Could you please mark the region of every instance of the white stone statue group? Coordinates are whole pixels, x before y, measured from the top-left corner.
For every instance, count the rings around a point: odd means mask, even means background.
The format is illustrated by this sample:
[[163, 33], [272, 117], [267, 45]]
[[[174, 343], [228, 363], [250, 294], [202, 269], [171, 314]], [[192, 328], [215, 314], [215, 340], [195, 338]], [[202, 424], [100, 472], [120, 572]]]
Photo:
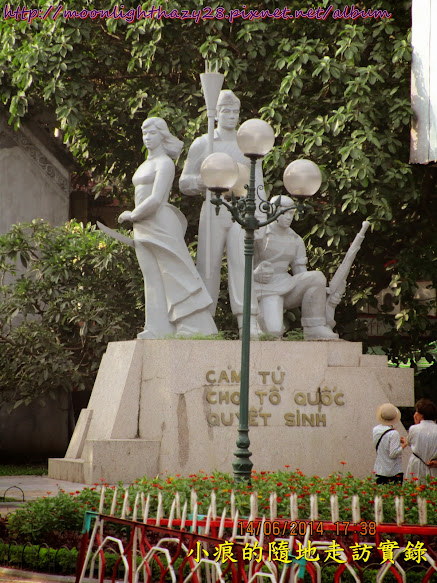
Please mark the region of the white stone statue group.
[[[236, 316], [241, 332], [243, 307], [244, 267], [243, 241], [244, 232], [225, 208], [217, 215], [205, 206], [211, 202], [204, 202], [200, 216], [197, 257], [197, 270], [187, 249], [184, 239], [186, 220], [182, 213], [168, 202], [175, 174], [174, 161], [182, 149], [182, 142], [172, 135], [163, 119], [154, 117], [145, 120], [141, 129], [148, 156], [132, 177], [135, 190], [135, 210], [120, 214], [119, 222], [133, 222], [135, 251], [144, 277], [146, 314], [144, 331], [137, 338], [161, 338], [173, 334], [177, 336], [208, 335], [218, 333], [214, 321], [219, 292], [222, 258], [226, 250], [229, 279], [229, 293], [232, 313]], [[303, 331], [305, 339], [337, 339], [338, 335], [332, 331], [333, 319], [327, 324], [327, 286], [325, 276], [319, 271], [306, 271], [307, 258], [303, 239], [290, 228], [295, 210], [295, 203], [290, 197], [281, 196], [281, 205], [290, 209], [273, 223], [256, 231], [254, 266], [254, 279], [251, 302], [251, 336], [258, 336], [262, 331], [279, 337], [283, 336], [283, 310], [301, 306]], [[232, 91], [220, 91], [217, 107], [217, 127], [214, 133], [213, 152], [228, 152], [236, 162], [249, 166], [249, 161], [239, 149], [236, 138], [236, 127], [239, 121], [240, 102]], [[200, 167], [208, 152], [206, 134], [192, 142], [179, 183], [180, 190], [187, 196], [205, 195], [206, 189], [200, 177]], [[256, 186], [263, 186], [261, 161], [256, 164]]]

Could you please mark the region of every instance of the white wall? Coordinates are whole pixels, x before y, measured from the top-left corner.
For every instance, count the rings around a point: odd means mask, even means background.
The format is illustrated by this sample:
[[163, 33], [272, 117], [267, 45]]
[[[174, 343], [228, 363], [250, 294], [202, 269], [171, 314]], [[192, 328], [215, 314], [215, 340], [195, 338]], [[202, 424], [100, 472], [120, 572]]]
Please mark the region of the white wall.
[[411, 101], [414, 114], [411, 132], [410, 157], [410, 162], [424, 164], [437, 161], [437, 0], [413, 0], [412, 9], [412, 43], [413, 51], [411, 81]]
[[69, 171], [61, 165], [52, 153], [28, 130], [24, 127], [15, 132], [11, 127], [7, 125], [4, 118], [0, 115], [0, 234], [7, 232], [13, 224], [21, 222], [29, 222], [39, 217], [57, 226], [68, 220], [69, 216], [69, 192], [70, 188]]

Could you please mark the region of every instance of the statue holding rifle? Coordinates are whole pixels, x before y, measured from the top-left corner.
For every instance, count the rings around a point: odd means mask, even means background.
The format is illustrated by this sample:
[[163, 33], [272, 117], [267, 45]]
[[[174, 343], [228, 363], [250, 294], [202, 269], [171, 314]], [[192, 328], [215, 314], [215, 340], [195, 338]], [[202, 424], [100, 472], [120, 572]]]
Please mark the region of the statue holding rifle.
[[[237, 162], [248, 167], [250, 162], [239, 149], [236, 138], [240, 109], [240, 101], [233, 92], [228, 90], [220, 91], [216, 103], [216, 111], [208, 103], [208, 95], [204, 88], [210, 125], [210, 132], [195, 139], [190, 148], [179, 184], [180, 189], [185, 195], [193, 196], [201, 194], [206, 197], [201, 210], [198, 235], [197, 268], [213, 301], [210, 308], [211, 314], [215, 315], [219, 292], [221, 267], [223, 255], [226, 250], [228, 266], [229, 295], [232, 313], [237, 317], [240, 334], [242, 326], [244, 278], [244, 233], [239, 225], [233, 222], [230, 213], [222, 212], [217, 216], [210, 202], [210, 196], [200, 177], [200, 168], [205, 158], [212, 152], [226, 152]], [[256, 336], [259, 332], [257, 324], [257, 301], [254, 293], [252, 293], [251, 310], [251, 335]], [[256, 184], [259, 193], [263, 192], [263, 180], [261, 164], [257, 162], [256, 177]], [[214, 127], [214, 116], [217, 121], [217, 128]], [[209, 75], [220, 75], [217, 73], [209, 73]]]
[[260, 309], [259, 319], [262, 330], [280, 338], [284, 333], [283, 320], [284, 310], [301, 306], [301, 322], [305, 339], [310, 340], [329, 340], [338, 338], [338, 334], [332, 332], [335, 325], [334, 315], [335, 309], [345, 291], [347, 276], [369, 225], [367, 221], [363, 222], [361, 231], [355, 238], [342, 263], [327, 286], [325, 277], [321, 271], [306, 271], [307, 258], [303, 239], [290, 227], [296, 209], [294, 201], [290, 197], [280, 196], [280, 205], [290, 209], [279, 217], [277, 221], [257, 232], [255, 236], [255, 268], [254, 273], [255, 289]]
[[[180, 189], [185, 195], [194, 196], [200, 194], [206, 197], [200, 215], [198, 237], [197, 272], [181, 276], [179, 267], [184, 263], [172, 264], [174, 255], [182, 252], [183, 245], [166, 242], [166, 254], [160, 256], [156, 277], [152, 277], [152, 259], [139, 258], [147, 284], [146, 327], [139, 338], [156, 338], [172, 332], [188, 334], [207, 328], [209, 333], [217, 331], [210, 316], [215, 316], [219, 292], [223, 254], [227, 255], [230, 305], [232, 312], [237, 318], [240, 335], [242, 331], [245, 267], [244, 249], [245, 237], [238, 221], [233, 222], [231, 212], [212, 213], [211, 195], [201, 178], [202, 163], [212, 153], [225, 153], [239, 164], [239, 177], [232, 189], [232, 206], [237, 204], [235, 197], [246, 196], [244, 185], [248, 182], [250, 159], [243, 154], [238, 144], [236, 127], [239, 121], [240, 101], [232, 91], [221, 90], [224, 78], [222, 74], [210, 70], [207, 62], [207, 72], [200, 76], [206, 104], [208, 121], [208, 133], [195, 139], [191, 145], [179, 183]], [[290, 228], [295, 209], [295, 202], [287, 196], [277, 196], [270, 201], [276, 207], [285, 207], [282, 215], [266, 227], [255, 227], [255, 257], [252, 290], [250, 297], [250, 336], [258, 336], [262, 331], [281, 337], [283, 333], [283, 310], [301, 306], [303, 331], [306, 339], [337, 339], [338, 335], [333, 332], [335, 309], [345, 290], [347, 276], [369, 223], [365, 222], [328, 287], [324, 275], [319, 271], [306, 271], [307, 258], [303, 240]], [[296, 160], [289, 165], [284, 173], [284, 184], [292, 196], [312, 196], [320, 188], [322, 177], [317, 165], [307, 160]], [[154, 185], [160, 176], [152, 162], [160, 141], [169, 139], [167, 133], [158, 126], [148, 130], [149, 119], [143, 125], [149, 157], [141, 167], [149, 167], [155, 171], [145, 177], [151, 201], [160, 190]], [[259, 219], [266, 205], [261, 164], [259, 159], [252, 168], [251, 189], [252, 197], [256, 193], [262, 203], [254, 215]], [[174, 283], [183, 281], [193, 306], [180, 311], [181, 295]], [[142, 254], [136, 231], [135, 210], [131, 213], [125, 211], [118, 220], [134, 222], [136, 254]], [[115, 238], [133, 244], [133, 240], [99, 224], [100, 228]], [[165, 171], [166, 188], [162, 191], [167, 197], [171, 184], [171, 171]], [[196, 312], [196, 320], [191, 328], [187, 324], [186, 315]], [[207, 292], [200, 305], [194, 297], [194, 291]], [[167, 126], [159, 118], [151, 118], [150, 124]], [[145, 190], [142, 186], [134, 176], [135, 190]], [[200, 310], [206, 326], [198, 322]], [[160, 311], [150, 298], [160, 302]], [[150, 202], [148, 197], [140, 206]], [[180, 312], [175, 313], [173, 302]], [[166, 164], [171, 159], [162, 157]]]
[[[326, 323], [326, 279], [321, 271], [306, 271], [307, 257], [304, 243], [301, 237], [290, 228], [296, 208], [293, 200], [286, 196], [280, 196], [280, 205], [289, 209], [286, 213], [281, 215], [275, 222], [259, 230], [255, 236], [255, 268], [254, 275], [256, 292], [260, 307], [260, 321], [263, 331], [278, 337], [283, 336], [283, 310], [301, 306], [301, 321], [305, 339], [322, 339], [329, 340], [339, 338]], [[291, 267], [292, 274], [288, 273]]]

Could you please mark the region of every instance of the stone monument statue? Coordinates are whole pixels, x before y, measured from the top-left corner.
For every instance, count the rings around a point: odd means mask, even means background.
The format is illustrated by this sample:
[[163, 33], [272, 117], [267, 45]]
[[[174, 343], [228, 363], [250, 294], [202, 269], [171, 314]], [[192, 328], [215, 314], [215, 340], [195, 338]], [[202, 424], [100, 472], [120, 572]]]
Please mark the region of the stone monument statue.
[[133, 222], [135, 251], [144, 277], [146, 314], [144, 331], [137, 336], [142, 339], [162, 338], [168, 335], [190, 336], [197, 333], [208, 335], [218, 333], [209, 309], [212, 301], [195, 267], [184, 240], [186, 220], [183, 214], [168, 202], [169, 196], [175, 173], [174, 159], [178, 156], [183, 144], [169, 132], [166, 122], [159, 117], [151, 117], [142, 124], [143, 141], [148, 151], [147, 158], [136, 171], [132, 180], [135, 187], [135, 210], [123, 212], [118, 219], [120, 223], [127, 221]]
[[[301, 321], [305, 339], [337, 339], [338, 337], [327, 324], [326, 315], [327, 294], [326, 279], [321, 271], [306, 271], [307, 256], [303, 240], [290, 226], [295, 212], [295, 202], [287, 196], [280, 196], [280, 206], [289, 207], [289, 210], [268, 226], [258, 230], [255, 235], [255, 243], [254, 272], [255, 288], [260, 310], [259, 319], [262, 331], [281, 338], [283, 331], [283, 310], [301, 306], [302, 317]], [[273, 197], [270, 202], [275, 203], [279, 197]], [[293, 275], [288, 274], [290, 266]]]
[[[240, 333], [242, 325], [244, 279], [244, 234], [240, 226], [233, 222], [229, 212], [220, 212], [218, 216], [207, 208], [212, 206], [209, 201], [205, 200], [202, 207], [199, 224], [197, 259], [197, 268], [213, 301], [210, 307], [211, 315], [215, 314], [219, 294], [221, 265], [224, 252], [226, 249], [230, 301], [232, 313], [237, 317]], [[239, 121], [240, 101], [231, 90], [220, 91], [217, 106], [217, 127], [214, 132], [213, 143], [213, 152], [226, 152], [237, 162], [248, 167], [250, 163], [238, 147], [236, 127]], [[195, 139], [190, 148], [179, 183], [180, 190], [188, 196], [205, 195], [207, 189], [201, 179], [200, 168], [208, 153], [208, 133]], [[251, 335], [259, 334], [256, 318], [258, 308], [254, 292], [251, 303]], [[260, 161], [256, 169], [256, 187], [263, 193], [263, 179]]]
[[[223, 251], [227, 249], [231, 305], [240, 325], [243, 300], [243, 233], [228, 212], [210, 213], [210, 226], [206, 223], [210, 201], [203, 204], [199, 237], [199, 265], [205, 284], [197, 272], [184, 242], [185, 217], [167, 201], [175, 174], [174, 160], [180, 152], [182, 143], [170, 134], [164, 119], [148, 118], [142, 125], [143, 140], [149, 155], [132, 177], [135, 188], [135, 210], [120, 214], [119, 221], [132, 221], [135, 239], [99, 225], [107, 234], [134, 246], [144, 278], [146, 305], [146, 326], [138, 336], [142, 341], [110, 342], [103, 357], [88, 407], [81, 412], [65, 458], [49, 460], [49, 477], [91, 484], [100, 480], [112, 483], [134, 481], [138, 476], [178, 472], [185, 476], [199, 471], [199, 462], [203, 471], [229, 471], [229, 446], [242, 416], [237, 413], [242, 385], [242, 362], [239, 341], [213, 342], [207, 348], [198, 342], [167, 339], [155, 343], [152, 339], [175, 335], [209, 334], [217, 331], [212, 318], [217, 301]], [[339, 463], [347, 463], [349, 471], [364, 478], [373, 465], [373, 453], [369, 447], [360, 457], [356, 453], [361, 439], [373, 428], [373, 407], [361, 408], [363, 391], [369, 404], [392, 401], [399, 407], [413, 404], [413, 370], [388, 367], [386, 356], [362, 354], [361, 342], [296, 343], [296, 351], [276, 342], [254, 344], [249, 376], [251, 407], [247, 404], [249, 438], [260, 470], [273, 470], [289, 462], [290, 438], [293, 442], [293, 462], [308, 474], [328, 475], [340, 468]], [[366, 220], [328, 286], [320, 271], [307, 271], [304, 241], [290, 228], [296, 208], [293, 199], [283, 195], [270, 201], [288, 209], [278, 220], [256, 230], [252, 320], [253, 331], [259, 304], [262, 329], [279, 337], [283, 334], [283, 310], [300, 306], [305, 339], [338, 339], [333, 331], [335, 310], [346, 285], [346, 277], [369, 224]], [[207, 107], [209, 133], [192, 142], [179, 187], [187, 195], [208, 194], [200, 178], [200, 166], [212, 149], [230, 154], [236, 162], [249, 165], [235, 141], [240, 103], [231, 91], [221, 92], [218, 104], [218, 125], [215, 129], [215, 110], [220, 90], [220, 74], [212, 73], [216, 91], [213, 107]], [[321, 187], [321, 172], [310, 181], [301, 163], [297, 181], [284, 172], [284, 183], [291, 196], [311, 196]], [[255, 184], [262, 187], [262, 173], [259, 165]], [[207, 358], [192, 358], [202, 352]], [[340, 455], [337, 447], [340, 440], [343, 448]]]

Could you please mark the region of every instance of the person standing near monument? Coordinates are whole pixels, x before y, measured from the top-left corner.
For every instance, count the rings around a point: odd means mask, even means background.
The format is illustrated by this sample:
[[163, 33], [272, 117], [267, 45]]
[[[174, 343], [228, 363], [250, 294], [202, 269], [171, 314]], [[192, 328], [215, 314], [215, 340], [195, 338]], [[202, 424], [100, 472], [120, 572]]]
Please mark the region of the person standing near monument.
[[399, 409], [390, 403], [385, 403], [377, 408], [376, 414], [376, 418], [379, 423], [373, 429], [373, 441], [377, 454], [373, 470], [376, 475], [376, 484], [397, 483], [403, 483], [402, 460], [402, 448], [400, 436], [398, 432], [393, 426], [400, 421], [401, 415]]
[[[197, 268], [213, 301], [209, 311], [215, 315], [219, 293], [222, 258], [225, 251], [227, 257], [229, 294], [232, 313], [237, 317], [238, 325], [241, 335], [243, 307], [244, 269], [244, 233], [240, 226], [232, 221], [231, 214], [223, 208], [217, 217], [216, 212], [208, 212], [206, 205], [212, 203], [204, 201], [200, 215], [197, 254]], [[237, 143], [237, 134], [236, 127], [239, 121], [240, 101], [231, 90], [221, 90], [217, 104], [217, 127], [214, 133], [213, 152], [223, 152], [229, 154], [236, 162], [249, 166], [249, 159], [244, 156]], [[195, 139], [190, 148], [179, 183], [179, 187], [183, 194], [190, 196], [206, 195], [206, 187], [200, 178], [200, 168], [208, 152], [208, 135], [206, 134]], [[258, 309], [255, 294], [252, 292], [250, 334], [256, 337], [259, 333], [256, 318]], [[261, 162], [257, 162], [256, 173], [256, 184], [259, 193], [263, 192], [263, 180]]]
[[416, 423], [409, 428], [408, 437], [401, 440], [403, 448], [410, 446], [412, 451], [407, 468], [407, 479], [414, 477], [422, 481], [428, 476], [437, 477], [437, 464], [434, 463], [437, 458], [437, 407], [430, 399], [420, 399], [415, 405], [414, 422]]

